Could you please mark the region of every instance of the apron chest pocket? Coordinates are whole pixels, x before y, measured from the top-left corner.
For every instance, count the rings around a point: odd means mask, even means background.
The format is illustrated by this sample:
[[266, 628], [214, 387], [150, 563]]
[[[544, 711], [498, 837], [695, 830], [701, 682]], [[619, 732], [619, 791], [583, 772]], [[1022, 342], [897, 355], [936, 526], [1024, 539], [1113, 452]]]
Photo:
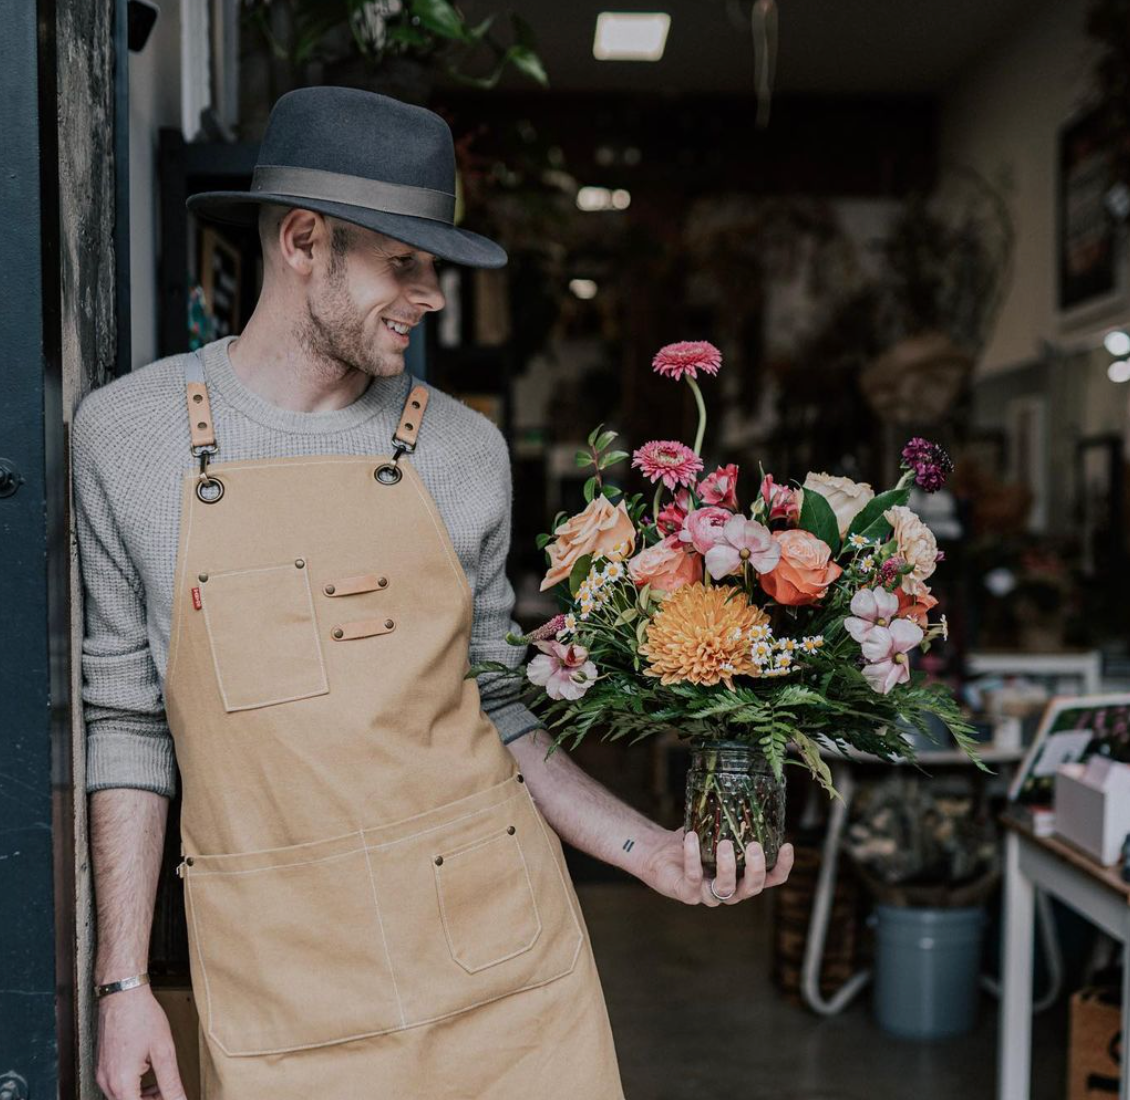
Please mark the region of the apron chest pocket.
[[309, 576], [304, 558], [282, 564], [208, 574], [200, 586], [202, 608], [221, 698], [227, 712], [251, 709], [326, 694], [329, 690], [325, 664], [318, 634]]
[[435, 868], [437, 890], [446, 939], [454, 960], [469, 973], [475, 973], [515, 957], [533, 946], [542, 929], [527, 865], [515, 832], [508, 829], [478, 842], [437, 857]]

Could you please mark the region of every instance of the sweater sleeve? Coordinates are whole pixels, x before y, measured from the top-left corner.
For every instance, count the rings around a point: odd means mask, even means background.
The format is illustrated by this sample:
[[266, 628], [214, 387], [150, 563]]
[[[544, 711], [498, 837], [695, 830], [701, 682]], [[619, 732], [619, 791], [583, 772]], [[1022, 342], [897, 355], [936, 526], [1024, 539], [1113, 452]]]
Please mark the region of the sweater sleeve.
[[101, 402], [87, 398], [76, 412], [72, 426], [73, 478], [76, 528], [84, 593], [85, 628], [82, 652], [83, 698], [87, 753], [86, 791], [120, 787], [146, 789], [170, 798], [176, 790], [176, 769], [173, 740], [166, 720], [157, 669], [149, 646], [144, 586], [123, 539], [103, 477], [99, 475], [99, 441], [112, 435], [99, 429], [97, 408]]
[[[516, 668], [524, 658], [525, 650], [506, 641], [506, 632], [520, 633], [520, 626], [511, 618], [515, 595], [506, 573], [511, 531], [512, 479], [508, 449], [501, 433], [493, 432], [489, 462], [485, 464], [493, 491], [482, 541], [474, 591], [474, 614], [470, 647], [470, 662], [495, 661]], [[518, 699], [520, 686], [518, 681], [495, 674], [482, 674], [477, 680], [484, 711], [495, 725], [504, 743], [509, 743], [542, 726], [542, 722]]]

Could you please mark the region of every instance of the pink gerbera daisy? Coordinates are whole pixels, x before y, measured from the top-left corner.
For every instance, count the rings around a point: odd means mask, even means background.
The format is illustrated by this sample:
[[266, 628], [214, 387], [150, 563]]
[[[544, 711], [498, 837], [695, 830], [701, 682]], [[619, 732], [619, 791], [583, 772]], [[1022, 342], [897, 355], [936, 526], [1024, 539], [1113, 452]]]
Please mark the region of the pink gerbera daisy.
[[679, 485], [694, 486], [697, 474], [703, 469], [703, 461], [690, 448], [678, 441], [649, 441], [633, 453], [632, 466], [640, 469], [653, 484], [661, 479], [670, 491]]
[[658, 374], [677, 380], [686, 375], [695, 380], [699, 369], [712, 376], [717, 374], [720, 368], [722, 359], [720, 350], [707, 341], [684, 341], [664, 346], [653, 358], [653, 368]]

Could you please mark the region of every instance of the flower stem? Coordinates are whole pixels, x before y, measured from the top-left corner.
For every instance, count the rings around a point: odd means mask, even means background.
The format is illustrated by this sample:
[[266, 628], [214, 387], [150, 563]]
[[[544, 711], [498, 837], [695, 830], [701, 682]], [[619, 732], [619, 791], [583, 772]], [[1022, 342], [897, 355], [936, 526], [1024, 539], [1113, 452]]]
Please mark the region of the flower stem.
[[700, 389], [695, 380], [688, 375], [684, 375], [686, 380], [695, 398], [699, 415], [698, 427], [693, 450], [696, 455], [700, 455], [705, 433], [707, 416], [705, 405]]
[[652, 516], [657, 533], [662, 540], [662, 534], [659, 529], [658, 522], [658, 517], [660, 509], [660, 502], [661, 496], [664, 486], [661, 480], [657, 484], [653, 503]]

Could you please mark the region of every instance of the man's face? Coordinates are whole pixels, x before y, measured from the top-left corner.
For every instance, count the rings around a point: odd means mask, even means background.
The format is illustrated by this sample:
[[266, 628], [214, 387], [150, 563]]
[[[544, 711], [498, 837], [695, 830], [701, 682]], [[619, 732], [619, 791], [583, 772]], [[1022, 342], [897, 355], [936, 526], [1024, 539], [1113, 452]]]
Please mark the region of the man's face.
[[326, 226], [335, 237], [335, 245], [310, 282], [308, 337], [315, 351], [372, 376], [391, 376], [403, 371], [410, 330], [429, 312], [442, 309], [445, 301], [439, 287], [434, 256], [376, 232], [327, 220]]

